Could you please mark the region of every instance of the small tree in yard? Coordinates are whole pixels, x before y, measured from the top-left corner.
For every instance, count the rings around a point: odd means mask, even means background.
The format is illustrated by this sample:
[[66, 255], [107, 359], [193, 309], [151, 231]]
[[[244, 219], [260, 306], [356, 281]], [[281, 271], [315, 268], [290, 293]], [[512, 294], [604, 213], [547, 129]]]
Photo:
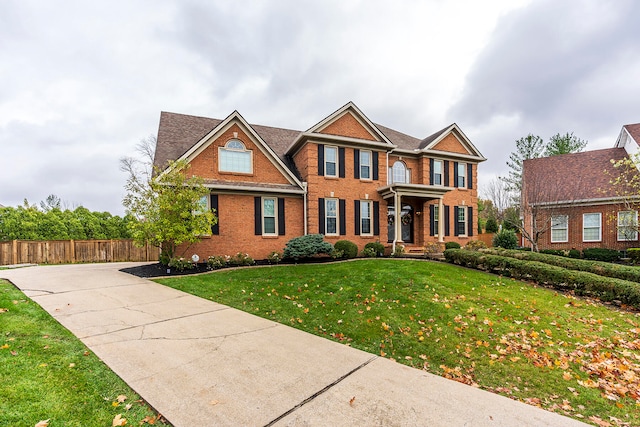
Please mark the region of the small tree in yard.
[[199, 242], [202, 236], [211, 233], [211, 226], [218, 222], [214, 213], [203, 207], [202, 200], [209, 195], [209, 190], [204, 186], [201, 178], [187, 175], [189, 165], [183, 161], [173, 162], [162, 172], [153, 177], [149, 170], [150, 163], [138, 162], [132, 158], [121, 159], [121, 169], [130, 173], [126, 186], [127, 194], [122, 202], [127, 212], [138, 220], [131, 223], [132, 237], [137, 244], [143, 245], [148, 243], [161, 249], [161, 261], [166, 263], [177, 255], [176, 250], [179, 245], [188, 243], [184, 252], [194, 243]]
[[619, 212], [619, 217], [611, 216], [610, 221], [616, 225], [619, 237], [629, 241], [636, 240], [640, 228], [636, 212], [640, 209], [640, 174], [638, 168], [640, 158], [639, 154], [631, 157], [627, 157], [617, 161], [611, 160], [613, 170], [609, 170], [605, 171], [611, 178], [610, 182], [613, 188], [614, 193], [620, 201]]

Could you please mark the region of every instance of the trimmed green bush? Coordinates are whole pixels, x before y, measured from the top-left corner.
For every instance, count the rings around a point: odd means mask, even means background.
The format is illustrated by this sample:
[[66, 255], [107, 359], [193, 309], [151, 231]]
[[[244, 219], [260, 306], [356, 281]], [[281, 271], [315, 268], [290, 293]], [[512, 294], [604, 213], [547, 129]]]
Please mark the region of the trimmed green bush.
[[350, 241], [346, 240], [338, 240], [334, 245], [334, 249], [337, 251], [341, 250], [345, 258], [349, 259], [357, 257], [358, 253], [358, 246], [354, 243]]
[[385, 247], [382, 243], [378, 242], [370, 242], [365, 245], [364, 249], [366, 250], [368, 249], [372, 249], [377, 257], [385, 256], [384, 255]]
[[495, 218], [488, 218], [485, 227], [485, 231], [488, 233], [497, 233], [499, 230], [498, 224]]
[[584, 295], [598, 298], [604, 301], [617, 301], [640, 309], [640, 284], [609, 277], [605, 277], [589, 272], [571, 270], [535, 261], [529, 261], [503, 256], [492, 255], [476, 251], [458, 250], [446, 250], [444, 254], [448, 262], [522, 280], [531, 280], [541, 284], [564, 290], [570, 290], [579, 295]]
[[495, 234], [493, 241], [493, 247], [501, 247], [507, 249], [515, 249], [518, 245], [518, 240], [516, 235], [514, 231], [510, 230], [504, 230], [499, 233]]
[[330, 255], [333, 250], [333, 245], [324, 241], [324, 236], [320, 234], [311, 234], [294, 238], [288, 241], [285, 247], [283, 255], [284, 258], [291, 258], [295, 260], [311, 257], [315, 255], [324, 254]]
[[636, 267], [622, 265], [604, 262], [569, 258], [561, 256], [531, 252], [524, 252], [516, 250], [506, 250], [497, 248], [485, 250], [485, 253], [494, 255], [505, 256], [523, 260], [542, 262], [548, 264], [572, 270], [585, 271], [607, 277], [611, 277], [640, 283], [640, 270]]
[[486, 249], [487, 245], [482, 241], [478, 240], [471, 240], [465, 245], [465, 249], [469, 250], [473, 250]]
[[631, 248], [627, 249], [627, 255], [631, 260], [634, 264], [636, 264], [640, 263], [640, 248]]
[[460, 249], [461, 247], [461, 245], [457, 242], [446, 242], [445, 245], [445, 249]]
[[583, 257], [586, 259], [601, 261], [609, 262], [613, 262], [619, 260], [621, 256], [620, 252], [616, 250], [603, 248], [585, 248], [583, 251]]

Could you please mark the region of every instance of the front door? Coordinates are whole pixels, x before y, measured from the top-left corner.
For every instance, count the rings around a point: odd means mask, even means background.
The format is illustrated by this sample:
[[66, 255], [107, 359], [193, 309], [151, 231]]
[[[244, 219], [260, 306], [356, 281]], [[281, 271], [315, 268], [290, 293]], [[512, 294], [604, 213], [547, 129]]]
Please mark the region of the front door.
[[[413, 229], [413, 217], [414, 213], [413, 208], [409, 205], [403, 205], [400, 215], [401, 227], [401, 240], [405, 243], [413, 243], [414, 236]], [[395, 235], [395, 227], [394, 223], [395, 219], [395, 206], [388, 206], [388, 242], [393, 242]]]

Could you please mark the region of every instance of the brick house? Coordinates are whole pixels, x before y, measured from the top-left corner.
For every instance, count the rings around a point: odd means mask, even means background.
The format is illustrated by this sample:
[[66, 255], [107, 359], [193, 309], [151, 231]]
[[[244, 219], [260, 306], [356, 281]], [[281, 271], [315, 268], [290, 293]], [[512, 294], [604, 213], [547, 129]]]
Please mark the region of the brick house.
[[366, 243], [380, 241], [392, 250], [399, 243], [409, 248], [421, 248], [428, 242], [456, 241], [463, 244], [474, 237], [477, 200], [477, 165], [486, 160], [455, 123], [424, 139], [418, 139], [371, 122], [351, 101], [304, 132], [250, 124], [236, 111], [223, 120], [161, 112], [154, 164], [161, 171], [171, 160], [184, 159], [191, 165], [190, 172], [202, 176], [211, 192], [205, 204], [215, 211], [219, 219], [210, 234], [184, 254], [198, 253], [201, 257], [245, 252], [257, 259], [263, 259], [273, 251], [282, 251], [287, 241], [300, 235], [320, 233], [331, 243], [344, 239], [355, 242], [361, 251]]
[[[639, 246], [637, 228], [638, 214], [636, 204], [627, 197], [622, 195], [619, 188], [612, 185], [611, 181], [620, 176], [620, 171], [612, 167], [612, 162], [627, 158], [638, 152], [640, 140], [640, 124], [624, 125], [613, 148], [597, 150], [527, 160], [523, 162], [522, 212], [525, 230], [531, 234], [537, 230], [541, 232], [538, 242], [538, 249], [556, 249], [560, 250], [594, 248], [605, 248], [621, 250]], [[529, 246], [528, 242], [523, 241], [523, 246]]]

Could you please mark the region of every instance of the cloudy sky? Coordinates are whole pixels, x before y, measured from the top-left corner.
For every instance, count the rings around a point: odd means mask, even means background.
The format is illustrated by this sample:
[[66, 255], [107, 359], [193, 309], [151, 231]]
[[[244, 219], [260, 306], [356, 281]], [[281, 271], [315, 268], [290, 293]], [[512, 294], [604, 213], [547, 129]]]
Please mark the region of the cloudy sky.
[[0, 205], [17, 206], [25, 199], [34, 204], [54, 193], [70, 205], [123, 215], [121, 203], [126, 175], [119, 171], [119, 158], [135, 154], [135, 145], [142, 139], [157, 132], [160, 110], [225, 119], [236, 108], [250, 123], [305, 130], [351, 100], [373, 121], [422, 139], [455, 121], [489, 160], [480, 166], [480, 184], [508, 172], [505, 163], [517, 139], [532, 132], [547, 140], [552, 134], [570, 132], [589, 141], [587, 150], [612, 147], [622, 125], [640, 121], [640, 2], [629, 0], [484, 0], [323, 0], [223, 1], [201, 0], [79, 1], [1, 0], [0, 5]]

